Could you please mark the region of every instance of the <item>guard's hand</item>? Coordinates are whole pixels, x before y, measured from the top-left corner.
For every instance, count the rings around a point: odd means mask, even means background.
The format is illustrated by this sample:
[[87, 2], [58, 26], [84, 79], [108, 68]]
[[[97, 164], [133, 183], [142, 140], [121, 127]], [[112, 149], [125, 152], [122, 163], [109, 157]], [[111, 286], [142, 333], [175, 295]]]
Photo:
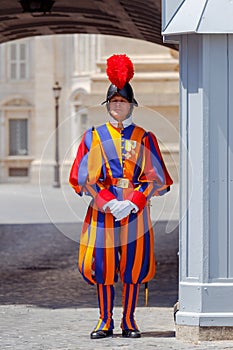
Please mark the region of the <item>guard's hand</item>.
[[128, 216], [134, 208], [134, 207], [130, 201], [129, 200], [125, 200], [123, 201], [119, 201], [113, 204], [113, 205], [110, 209], [110, 210], [112, 214], [116, 219], [116, 221], [119, 221]]
[[112, 199], [114, 200], [111, 200], [104, 205], [103, 208], [102, 208], [104, 212], [105, 212], [108, 207], [110, 210], [111, 212], [111, 210], [114, 205], [115, 204], [119, 201], [116, 199]]

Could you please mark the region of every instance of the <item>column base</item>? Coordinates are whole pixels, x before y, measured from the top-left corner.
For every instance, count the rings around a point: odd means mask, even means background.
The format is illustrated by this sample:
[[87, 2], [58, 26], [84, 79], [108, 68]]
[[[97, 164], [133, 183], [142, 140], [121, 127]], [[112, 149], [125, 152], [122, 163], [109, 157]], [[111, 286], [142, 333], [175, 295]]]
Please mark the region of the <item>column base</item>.
[[47, 160], [42, 162], [38, 158], [31, 163], [30, 172], [30, 183], [33, 184], [48, 185], [52, 185], [54, 181], [54, 166], [55, 162], [51, 160]]
[[227, 327], [227, 326], [212, 327], [214, 326], [208, 327], [194, 326], [180, 325], [176, 325], [176, 339], [178, 340], [182, 340], [195, 343], [199, 341], [210, 341], [229, 340], [233, 340], [233, 327], [231, 326]]

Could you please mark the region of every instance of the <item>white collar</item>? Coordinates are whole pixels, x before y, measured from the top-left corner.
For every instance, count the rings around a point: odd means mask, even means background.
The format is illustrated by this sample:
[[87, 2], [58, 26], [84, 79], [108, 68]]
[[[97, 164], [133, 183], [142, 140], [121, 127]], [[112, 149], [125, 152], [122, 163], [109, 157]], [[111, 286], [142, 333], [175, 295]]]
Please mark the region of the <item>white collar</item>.
[[[132, 124], [133, 123], [132, 118], [132, 116], [131, 116], [126, 119], [122, 121], [123, 127], [125, 128]], [[115, 127], [119, 126], [118, 125], [118, 121], [114, 119], [114, 118], [110, 116], [109, 122], [111, 122], [109, 123]]]

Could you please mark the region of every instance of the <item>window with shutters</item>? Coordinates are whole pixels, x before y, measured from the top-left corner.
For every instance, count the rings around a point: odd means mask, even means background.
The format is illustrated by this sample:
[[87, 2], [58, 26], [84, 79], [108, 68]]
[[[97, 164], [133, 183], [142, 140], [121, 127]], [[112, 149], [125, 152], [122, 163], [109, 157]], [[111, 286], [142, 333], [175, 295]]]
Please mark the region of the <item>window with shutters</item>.
[[9, 155], [14, 156], [21, 156], [28, 155], [28, 119], [9, 119]]
[[28, 79], [28, 67], [29, 63], [28, 56], [28, 47], [27, 43], [22, 42], [18, 43], [14, 42], [14, 43], [9, 44], [9, 76], [10, 80], [23, 80]]

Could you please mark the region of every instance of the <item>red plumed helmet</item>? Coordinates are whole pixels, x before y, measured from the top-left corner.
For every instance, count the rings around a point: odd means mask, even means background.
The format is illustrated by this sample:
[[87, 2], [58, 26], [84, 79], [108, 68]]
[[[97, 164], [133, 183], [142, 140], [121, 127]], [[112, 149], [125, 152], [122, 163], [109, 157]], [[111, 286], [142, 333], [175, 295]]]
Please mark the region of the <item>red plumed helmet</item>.
[[115, 54], [107, 59], [107, 63], [106, 72], [111, 83], [108, 89], [106, 99], [102, 104], [108, 103], [112, 97], [116, 94], [118, 94], [126, 99], [135, 106], [138, 106], [138, 104], [134, 97], [134, 93], [129, 81], [133, 78], [134, 74], [134, 69], [133, 64], [129, 57], [125, 54]]
[[113, 55], [107, 59], [107, 65], [106, 72], [111, 83], [115, 85], [118, 89], [122, 89], [125, 85], [127, 83], [133, 78], [134, 74], [134, 67], [132, 62], [129, 57], [125, 54], [115, 54]]

